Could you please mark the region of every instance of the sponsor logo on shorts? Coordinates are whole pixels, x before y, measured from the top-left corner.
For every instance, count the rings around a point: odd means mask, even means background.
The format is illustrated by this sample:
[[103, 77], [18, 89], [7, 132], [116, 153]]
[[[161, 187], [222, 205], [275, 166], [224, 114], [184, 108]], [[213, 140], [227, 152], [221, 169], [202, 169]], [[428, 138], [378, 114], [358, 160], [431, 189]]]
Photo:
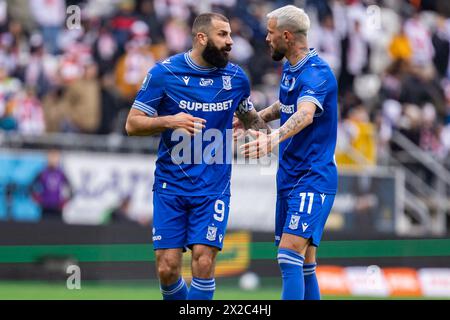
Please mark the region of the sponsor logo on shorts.
[[163, 237], [159, 235], [155, 235], [156, 231], [156, 230], [154, 227], [152, 230], [153, 237], [152, 238], [153, 241], [160, 241], [162, 238]]

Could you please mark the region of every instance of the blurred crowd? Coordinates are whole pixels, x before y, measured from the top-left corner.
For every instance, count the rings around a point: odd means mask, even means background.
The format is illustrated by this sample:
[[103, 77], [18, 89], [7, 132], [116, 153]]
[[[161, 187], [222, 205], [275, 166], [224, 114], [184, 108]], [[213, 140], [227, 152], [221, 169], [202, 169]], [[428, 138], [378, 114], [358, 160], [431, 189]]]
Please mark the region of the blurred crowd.
[[[156, 62], [170, 55], [187, 50], [191, 45], [190, 25], [197, 14], [206, 11], [221, 12], [230, 18], [234, 42], [232, 60], [244, 67], [252, 83], [252, 98], [257, 108], [263, 108], [277, 99], [281, 65], [271, 60], [265, 40], [266, 35], [265, 18], [267, 13], [277, 7], [292, 3], [304, 8], [310, 16], [312, 28], [309, 35], [309, 42], [330, 65], [339, 81], [339, 104], [340, 114], [339, 147], [344, 151], [348, 145], [360, 151], [369, 163], [375, 163], [390, 142], [394, 131], [400, 131], [418, 146], [438, 159], [446, 159], [450, 151], [450, 20], [446, 17], [450, 13], [448, 1], [427, 0], [303, 0], [297, 1], [215, 0], [0, 0], [0, 130], [32, 135], [56, 132], [70, 132], [94, 134], [124, 133], [124, 124], [129, 109], [146, 73]], [[339, 157], [342, 163], [355, 161], [344, 156]]]

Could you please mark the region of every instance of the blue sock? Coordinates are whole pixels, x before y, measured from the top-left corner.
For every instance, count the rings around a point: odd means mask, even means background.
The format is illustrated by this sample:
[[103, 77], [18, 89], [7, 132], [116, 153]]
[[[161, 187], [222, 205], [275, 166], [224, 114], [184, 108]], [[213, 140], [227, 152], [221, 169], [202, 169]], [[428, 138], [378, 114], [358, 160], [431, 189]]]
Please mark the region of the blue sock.
[[168, 286], [160, 285], [160, 289], [163, 296], [163, 300], [186, 300], [188, 295], [188, 291], [187, 286], [183, 278], [181, 276], [180, 279], [174, 284]]
[[303, 269], [304, 274], [305, 290], [305, 294], [304, 299], [307, 300], [319, 300], [321, 299], [319, 286], [318, 283], [316, 275], [316, 268], [317, 264], [315, 263], [313, 264], [304, 264]]
[[304, 300], [304, 292], [305, 286], [303, 273], [303, 269], [304, 257], [298, 253], [289, 249], [279, 248], [277, 258], [281, 270], [282, 276], [282, 300]]
[[212, 300], [213, 298], [214, 293], [215, 289], [215, 279], [205, 279], [195, 278], [195, 276], [192, 280], [187, 299], [190, 300]]

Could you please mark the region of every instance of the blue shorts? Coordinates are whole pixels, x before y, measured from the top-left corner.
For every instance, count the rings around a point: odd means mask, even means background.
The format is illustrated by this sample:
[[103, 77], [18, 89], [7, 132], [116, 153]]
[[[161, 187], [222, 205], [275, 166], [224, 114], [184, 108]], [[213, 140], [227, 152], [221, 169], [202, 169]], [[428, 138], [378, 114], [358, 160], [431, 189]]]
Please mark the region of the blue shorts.
[[326, 221], [331, 211], [335, 199], [335, 195], [327, 194], [323, 194], [315, 192], [303, 192], [297, 191], [288, 196], [277, 196], [275, 230], [275, 245], [278, 246], [280, 242], [283, 233], [292, 234], [307, 239], [311, 239], [311, 245], [319, 247]]
[[165, 194], [155, 191], [153, 198], [154, 213], [153, 214], [153, 240], [154, 250], [162, 249], [189, 248], [196, 244], [201, 244], [216, 247], [221, 250], [223, 245], [229, 213], [230, 195], [200, 196], [185, 196]]

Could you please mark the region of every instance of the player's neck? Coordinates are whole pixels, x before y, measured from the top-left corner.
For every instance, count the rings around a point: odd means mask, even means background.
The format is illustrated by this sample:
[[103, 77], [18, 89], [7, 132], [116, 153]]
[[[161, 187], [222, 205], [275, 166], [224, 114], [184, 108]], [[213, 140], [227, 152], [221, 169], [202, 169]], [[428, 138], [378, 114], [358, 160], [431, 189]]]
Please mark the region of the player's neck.
[[291, 51], [286, 54], [286, 57], [289, 62], [291, 66], [294, 66], [300, 61], [308, 55], [310, 50], [309, 50], [308, 46], [301, 45], [303, 46], [299, 47], [293, 47]]
[[192, 61], [197, 65], [203, 67], [213, 67], [213, 65], [209, 64], [202, 56], [201, 52], [199, 51], [194, 48], [187, 54], [189, 54]]

